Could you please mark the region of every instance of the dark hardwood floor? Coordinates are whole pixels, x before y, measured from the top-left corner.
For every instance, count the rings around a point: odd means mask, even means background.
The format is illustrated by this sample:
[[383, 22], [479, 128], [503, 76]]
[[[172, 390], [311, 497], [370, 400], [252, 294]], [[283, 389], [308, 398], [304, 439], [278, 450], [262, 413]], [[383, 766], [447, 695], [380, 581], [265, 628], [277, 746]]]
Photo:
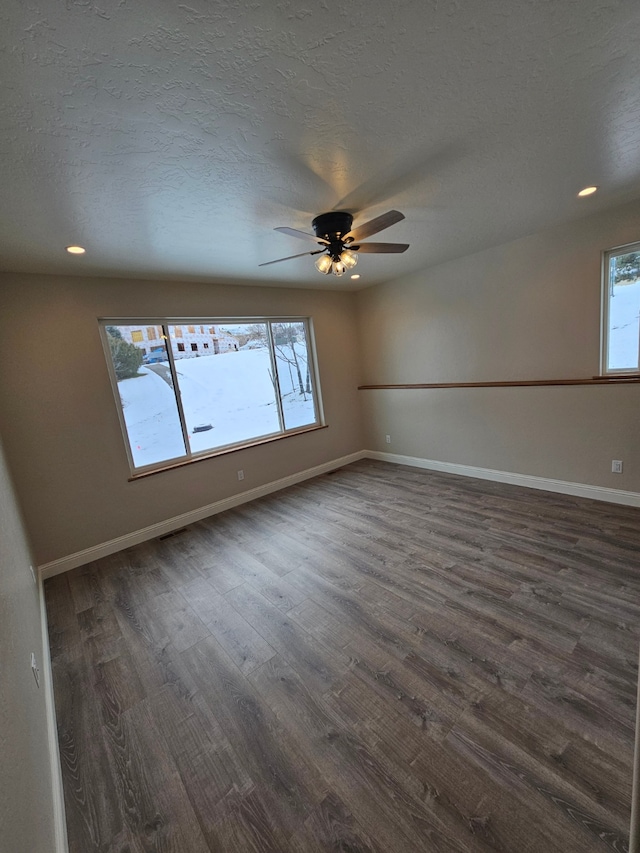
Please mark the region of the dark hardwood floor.
[[148, 543], [48, 580], [45, 585], [67, 816], [71, 853], [208, 853], [317, 853], [323, 851], [394, 853], [429, 851], [544, 853], [627, 850], [640, 620], [640, 510], [370, 461], [365, 461], [193, 525], [173, 537]]

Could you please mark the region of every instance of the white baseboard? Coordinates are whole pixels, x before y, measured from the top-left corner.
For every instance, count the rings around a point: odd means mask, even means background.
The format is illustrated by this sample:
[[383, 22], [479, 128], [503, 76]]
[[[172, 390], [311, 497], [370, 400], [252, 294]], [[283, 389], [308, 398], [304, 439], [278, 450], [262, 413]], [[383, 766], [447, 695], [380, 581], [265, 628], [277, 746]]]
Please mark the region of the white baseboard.
[[38, 582], [41, 630], [42, 634], [42, 664], [43, 686], [45, 697], [45, 709], [47, 724], [47, 737], [49, 752], [55, 840], [55, 853], [69, 853], [68, 845], [62, 776], [57, 731], [54, 694], [45, 600], [42, 579], [41, 577]]
[[640, 493], [529, 475], [432, 460], [376, 451], [366, 451], [365, 456], [372, 459], [431, 470], [506, 483], [525, 487], [636, 507], [640, 507]]
[[365, 451], [360, 451], [294, 474], [160, 522], [39, 566], [39, 575], [43, 580], [85, 564], [181, 528], [207, 517], [224, 511], [352, 463], [363, 458], [367, 455]]
[[531, 488], [636, 507], [640, 507], [640, 493], [497, 470], [382, 452], [363, 450], [280, 479], [166, 520], [39, 566], [39, 575], [43, 580], [85, 564], [181, 528], [200, 520], [344, 466], [361, 459], [367, 458], [431, 470], [506, 483]]

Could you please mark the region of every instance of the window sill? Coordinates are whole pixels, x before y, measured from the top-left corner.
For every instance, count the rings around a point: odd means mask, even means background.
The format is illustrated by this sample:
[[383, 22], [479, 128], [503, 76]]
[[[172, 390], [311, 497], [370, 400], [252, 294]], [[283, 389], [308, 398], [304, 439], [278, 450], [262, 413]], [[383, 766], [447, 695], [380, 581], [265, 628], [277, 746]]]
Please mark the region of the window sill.
[[134, 473], [129, 476], [128, 482], [134, 481], [205, 460], [226, 455], [292, 437], [328, 428], [327, 424], [305, 427], [279, 434], [261, 438], [231, 447], [216, 449], [188, 458], [175, 461], [147, 470]]

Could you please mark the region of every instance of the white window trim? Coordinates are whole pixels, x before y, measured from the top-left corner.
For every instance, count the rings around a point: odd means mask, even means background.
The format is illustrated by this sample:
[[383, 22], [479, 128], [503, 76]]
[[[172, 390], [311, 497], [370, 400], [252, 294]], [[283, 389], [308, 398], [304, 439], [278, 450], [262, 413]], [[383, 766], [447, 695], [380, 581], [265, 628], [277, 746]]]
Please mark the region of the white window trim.
[[[312, 317], [296, 316], [246, 317], [200, 318], [186, 317], [146, 317], [98, 318], [99, 330], [121, 429], [122, 436], [130, 471], [130, 480], [222, 455], [289, 437], [326, 428], [320, 383], [313, 321]], [[281, 430], [229, 445], [213, 448], [195, 453], [190, 450], [187, 427], [180, 393], [175, 394], [186, 452], [182, 455], [143, 466], [136, 466], [133, 459], [128, 432], [106, 331], [106, 326], [135, 326], [142, 323], [146, 326], [163, 326], [194, 324], [213, 325], [266, 323], [267, 327], [271, 360], [278, 391], [276, 399]], [[275, 355], [272, 328], [272, 323], [304, 323], [307, 335], [307, 349], [312, 377], [312, 392], [316, 416], [314, 423], [285, 430], [278, 374], [275, 365]], [[179, 389], [173, 352], [167, 336], [166, 348], [174, 389]]]
[[[608, 346], [610, 291], [610, 259], [612, 255], [623, 254], [640, 251], [640, 240], [632, 243], [625, 244], [603, 251], [602, 256], [601, 279], [601, 328], [600, 341], [601, 345], [600, 356], [600, 376], [637, 375], [640, 371], [640, 364], [632, 368], [623, 368], [609, 369], [608, 364]], [[640, 361], [640, 347], [639, 349], [639, 363]]]

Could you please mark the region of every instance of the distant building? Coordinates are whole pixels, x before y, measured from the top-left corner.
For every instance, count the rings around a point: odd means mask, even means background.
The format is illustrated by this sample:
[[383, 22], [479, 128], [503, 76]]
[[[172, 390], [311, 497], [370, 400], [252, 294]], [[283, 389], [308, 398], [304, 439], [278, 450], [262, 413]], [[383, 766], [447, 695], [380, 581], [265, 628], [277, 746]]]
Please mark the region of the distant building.
[[[214, 325], [173, 325], [168, 327], [170, 331], [170, 339], [173, 356], [175, 360], [219, 354], [239, 349], [239, 339], [220, 326]], [[166, 360], [165, 341], [162, 326], [119, 326], [123, 339], [142, 350], [145, 363]]]

